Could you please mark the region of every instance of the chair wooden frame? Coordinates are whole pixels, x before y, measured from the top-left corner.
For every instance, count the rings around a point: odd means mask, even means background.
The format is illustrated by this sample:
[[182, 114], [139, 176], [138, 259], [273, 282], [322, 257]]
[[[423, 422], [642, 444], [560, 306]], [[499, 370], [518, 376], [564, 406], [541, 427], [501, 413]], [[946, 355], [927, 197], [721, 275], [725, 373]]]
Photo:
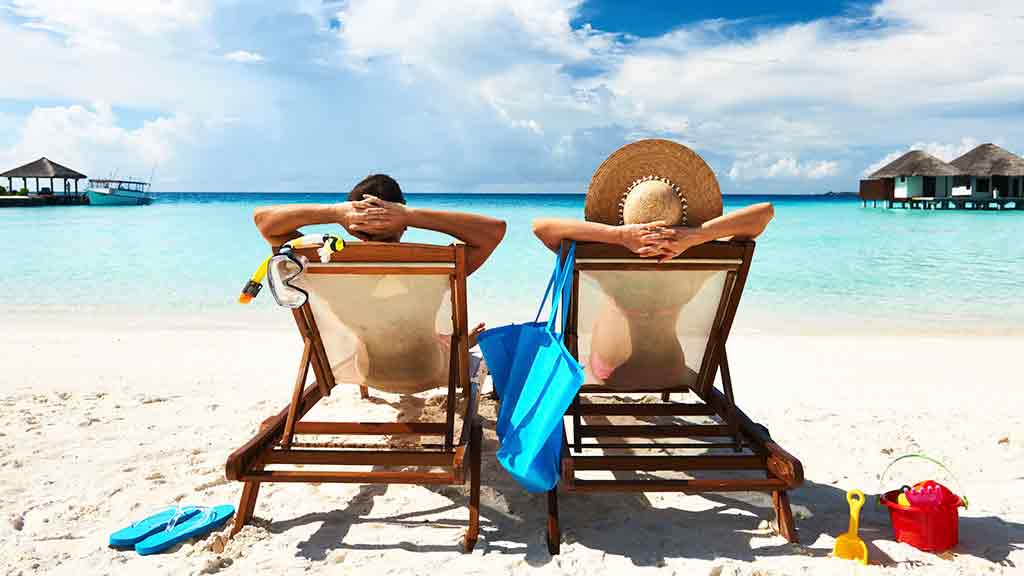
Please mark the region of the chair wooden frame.
[[[579, 360], [578, 339], [579, 272], [591, 270], [719, 270], [727, 272], [723, 290], [695, 386], [657, 387], [626, 392], [612, 390], [600, 384], [585, 384], [565, 414], [572, 419], [572, 431], [563, 434], [561, 490], [572, 492], [649, 492], [658, 491], [690, 493], [744, 491], [770, 491], [780, 534], [792, 543], [798, 540], [787, 492], [803, 483], [803, 464], [773, 441], [767, 429], [753, 421], [736, 406], [725, 346], [749, 270], [755, 246], [753, 241], [711, 242], [691, 248], [670, 262], [660, 263], [638, 257], [620, 246], [578, 242], [573, 275], [572, 304], [568, 315], [565, 342], [571, 353]], [[764, 479], [715, 478], [594, 480], [578, 478], [575, 471], [650, 471], [763, 471]], [[692, 424], [586, 425], [587, 416], [705, 416], [719, 420], [721, 424]], [[656, 449], [660, 451], [704, 450], [713, 448], [731, 448], [735, 454], [665, 455], [585, 455], [584, 451], [598, 449]], [[661, 403], [583, 403], [580, 399], [593, 394], [631, 394], [636, 393], [661, 393]], [[558, 554], [560, 539], [557, 487], [548, 493], [547, 543], [550, 553]], [[682, 440], [670, 443], [631, 444], [598, 441], [603, 438], [676, 438]], [[697, 402], [671, 402], [671, 394], [693, 392]], [[715, 388], [715, 376], [720, 372], [722, 389]], [[584, 438], [597, 441], [584, 443]]]
[[[453, 329], [446, 404], [445, 422], [360, 422], [306, 421], [302, 419], [317, 402], [329, 395], [336, 384], [309, 302], [292, 312], [304, 344], [290, 403], [280, 412], [264, 421], [258, 433], [226, 459], [226, 475], [229, 480], [245, 482], [231, 535], [251, 521], [261, 483], [269, 482], [464, 485], [468, 471], [470, 481], [469, 524], [462, 543], [467, 553], [475, 545], [479, 530], [479, 506], [482, 426], [477, 414], [479, 398], [477, 385], [470, 380], [469, 367], [465, 246], [461, 245], [388, 244], [367, 242], [350, 244], [342, 251], [334, 254], [328, 264], [320, 264], [314, 248], [295, 251], [310, 260], [305, 274], [421, 274], [446, 275], [450, 278]], [[304, 435], [372, 436], [391, 435], [418, 435], [442, 439], [434, 443], [421, 442], [415, 449], [390, 449], [385, 445], [346, 442], [343, 449], [305, 444], [297, 440]], [[460, 438], [454, 438], [456, 397], [460, 391], [467, 396]], [[315, 470], [320, 466], [361, 466], [402, 467], [398, 470]], [[302, 470], [269, 470], [270, 465], [302, 465]], [[313, 369], [314, 381], [306, 385], [309, 369]], [[362, 398], [368, 397], [368, 389], [361, 387]]]

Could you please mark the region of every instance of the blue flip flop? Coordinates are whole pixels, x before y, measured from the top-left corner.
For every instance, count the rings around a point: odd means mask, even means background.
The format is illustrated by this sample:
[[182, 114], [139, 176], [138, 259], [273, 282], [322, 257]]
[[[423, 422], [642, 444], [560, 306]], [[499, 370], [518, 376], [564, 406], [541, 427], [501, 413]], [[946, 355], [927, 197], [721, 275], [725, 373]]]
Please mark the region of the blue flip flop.
[[199, 513], [202, 509], [192, 506], [177, 506], [162, 510], [148, 517], [110, 534], [109, 539], [109, 546], [117, 548], [131, 548], [137, 543], [154, 534], [166, 528], [168, 524], [177, 523], [192, 517]]
[[145, 555], [161, 552], [182, 541], [211, 532], [226, 523], [233, 515], [236, 509], [231, 505], [222, 505], [209, 508], [201, 508], [200, 513], [174, 523], [168, 524], [164, 530], [157, 532], [135, 544], [135, 549], [138, 554]]

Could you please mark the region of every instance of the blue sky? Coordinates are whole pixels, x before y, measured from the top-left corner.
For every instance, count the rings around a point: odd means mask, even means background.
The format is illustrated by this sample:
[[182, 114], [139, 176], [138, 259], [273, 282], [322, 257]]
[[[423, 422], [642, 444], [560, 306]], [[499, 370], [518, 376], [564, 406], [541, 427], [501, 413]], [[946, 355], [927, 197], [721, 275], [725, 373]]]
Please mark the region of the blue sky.
[[156, 167], [155, 189], [167, 191], [344, 191], [369, 172], [390, 172], [410, 191], [583, 192], [595, 166], [618, 146], [641, 137], [665, 137], [688, 144], [710, 161], [726, 193], [811, 193], [854, 189], [863, 172], [913, 147], [950, 159], [980, 142], [993, 141], [1019, 153], [1024, 149], [1024, 60], [1009, 55], [1024, 53], [1024, 6], [1017, 0], [972, 3], [911, 0], [868, 2], [697, 2], [538, 0], [116, 0], [69, 3], [62, 0], [0, 1], [0, 34], [8, 48], [0, 53], [0, 166], [9, 167], [44, 155], [93, 175], [147, 175]]
[[810, 1], [778, 0], [766, 1], [699, 1], [677, 2], [665, 0], [636, 0], [628, 1], [603, 0], [583, 3], [572, 25], [579, 26], [588, 23], [601, 30], [623, 33], [641, 37], [652, 37], [662, 35], [681, 27], [694, 25], [702, 21], [719, 19], [735, 21], [744, 21], [749, 28], [772, 26], [791, 23], [804, 22], [847, 14], [864, 14], [868, 2], [838, 2], [830, 0]]

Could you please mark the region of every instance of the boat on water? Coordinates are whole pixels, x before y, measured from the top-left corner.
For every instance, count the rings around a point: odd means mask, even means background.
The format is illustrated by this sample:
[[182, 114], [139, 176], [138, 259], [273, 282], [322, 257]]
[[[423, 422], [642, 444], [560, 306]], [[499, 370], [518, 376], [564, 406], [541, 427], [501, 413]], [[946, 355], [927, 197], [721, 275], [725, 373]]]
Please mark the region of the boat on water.
[[89, 182], [88, 191], [89, 205], [146, 205], [152, 203], [154, 198], [149, 191], [150, 183], [132, 180], [94, 179]]

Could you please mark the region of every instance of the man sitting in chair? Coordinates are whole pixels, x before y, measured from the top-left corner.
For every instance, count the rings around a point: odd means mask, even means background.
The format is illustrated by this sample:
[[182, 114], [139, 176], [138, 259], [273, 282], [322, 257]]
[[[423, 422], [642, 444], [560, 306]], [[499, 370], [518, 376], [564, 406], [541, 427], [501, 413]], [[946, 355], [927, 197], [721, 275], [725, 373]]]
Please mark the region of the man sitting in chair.
[[[400, 297], [414, 288], [412, 278], [352, 278], [340, 297], [310, 299], [310, 305], [324, 313], [332, 313], [348, 327], [358, 342], [346, 344], [344, 335], [327, 333], [328, 326], [320, 326], [329, 357], [345, 360], [331, 366], [335, 376], [345, 381], [357, 380], [382, 390], [401, 393], [412, 393], [434, 387], [447, 380], [450, 337], [433, 329], [439, 310], [447, 300], [447, 287], [444, 283], [416, 284], [417, 298]], [[331, 204], [300, 204], [259, 207], [254, 212], [255, 224], [265, 239], [275, 247], [300, 236], [299, 227], [320, 224], [339, 224], [352, 235], [364, 241], [398, 243], [409, 227], [436, 231], [452, 236], [466, 245], [466, 275], [480, 268], [503, 238], [506, 226], [504, 221], [476, 214], [408, 207], [397, 181], [388, 176], [377, 174], [366, 177], [352, 189], [346, 202]], [[471, 330], [469, 346], [473, 346], [484, 325], [480, 324]]]

